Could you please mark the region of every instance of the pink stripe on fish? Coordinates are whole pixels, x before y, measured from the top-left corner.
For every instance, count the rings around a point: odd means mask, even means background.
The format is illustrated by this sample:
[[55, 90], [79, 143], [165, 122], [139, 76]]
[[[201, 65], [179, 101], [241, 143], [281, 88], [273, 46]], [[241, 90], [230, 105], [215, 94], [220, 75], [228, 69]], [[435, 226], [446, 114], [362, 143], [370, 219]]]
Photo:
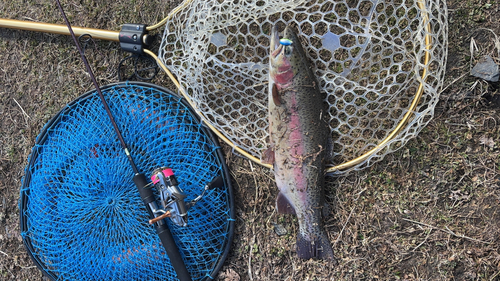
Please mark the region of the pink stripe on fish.
[[[289, 125], [289, 129], [291, 130], [289, 142], [288, 142], [291, 147], [291, 156], [296, 158], [296, 161], [302, 161], [301, 158], [304, 154], [304, 146], [303, 135], [301, 127], [301, 123], [298, 111], [299, 106], [297, 101], [295, 95], [291, 95], [290, 102], [291, 103], [289, 107], [291, 112]], [[294, 166], [294, 176], [296, 184], [297, 182], [296, 190], [299, 194], [299, 199], [303, 202], [307, 202], [307, 180], [304, 174], [303, 165], [299, 164]]]

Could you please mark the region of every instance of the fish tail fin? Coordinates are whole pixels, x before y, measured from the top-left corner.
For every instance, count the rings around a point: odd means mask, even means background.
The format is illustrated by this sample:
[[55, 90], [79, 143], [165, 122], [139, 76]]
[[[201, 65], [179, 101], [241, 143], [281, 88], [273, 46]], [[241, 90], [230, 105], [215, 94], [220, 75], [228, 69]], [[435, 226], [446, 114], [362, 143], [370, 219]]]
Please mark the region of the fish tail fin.
[[300, 259], [306, 259], [312, 259], [311, 258], [335, 260], [332, 247], [326, 233], [323, 232], [318, 238], [317, 240], [310, 241], [305, 239], [303, 235], [300, 232], [297, 237], [297, 253]]

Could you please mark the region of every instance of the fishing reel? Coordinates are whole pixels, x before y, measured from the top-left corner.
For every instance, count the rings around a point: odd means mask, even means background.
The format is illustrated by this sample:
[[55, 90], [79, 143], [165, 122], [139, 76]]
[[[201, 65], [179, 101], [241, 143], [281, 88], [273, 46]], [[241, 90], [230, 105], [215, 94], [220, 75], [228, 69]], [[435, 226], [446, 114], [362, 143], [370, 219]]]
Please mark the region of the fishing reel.
[[151, 176], [151, 183], [144, 187], [146, 188], [154, 186], [159, 193], [161, 206], [159, 208], [155, 201], [148, 203], [155, 218], [149, 221], [150, 224], [156, 223], [161, 224], [163, 219], [169, 217], [175, 225], [184, 227], [187, 226], [188, 220], [188, 212], [205, 194], [207, 190], [225, 185], [221, 176], [215, 177], [211, 182], [206, 185], [201, 195], [200, 195], [191, 201], [186, 203], [185, 200], [187, 196], [180, 187], [177, 179], [172, 169], [167, 167], [162, 167], [154, 170]]

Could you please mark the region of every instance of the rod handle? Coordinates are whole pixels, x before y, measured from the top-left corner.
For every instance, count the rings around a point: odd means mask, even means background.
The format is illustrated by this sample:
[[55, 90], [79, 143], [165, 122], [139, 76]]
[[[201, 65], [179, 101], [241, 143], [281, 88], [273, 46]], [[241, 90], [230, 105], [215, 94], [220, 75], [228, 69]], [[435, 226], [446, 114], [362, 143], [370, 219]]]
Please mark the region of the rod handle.
[[171, 233], [166, 223], [161, 225], [157, 225], [156, 230], [159, 237], [166, 251], [172, 265], [177, 275], [177, 278], [181, 281], [192, 281], [189, 272], [188, 272], [183, 260]]

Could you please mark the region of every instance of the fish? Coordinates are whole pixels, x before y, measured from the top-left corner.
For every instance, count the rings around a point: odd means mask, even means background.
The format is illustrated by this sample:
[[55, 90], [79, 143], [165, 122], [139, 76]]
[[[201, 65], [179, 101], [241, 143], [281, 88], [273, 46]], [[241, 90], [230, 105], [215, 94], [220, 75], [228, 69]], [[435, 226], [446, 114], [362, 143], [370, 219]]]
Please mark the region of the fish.
[[329, 124], [324, 120], [327, 114], [327, 107], [318, 82], [297, 35], [289, 25], [285, 29], [281, 40], [275, 25], [271, 32], [269, 67], [269, 90], [268, 99], [270, 144], [261, 157], [262, 162], [272, 164], [276, 183], [279, 191], [276, 201], [277, 212], [284, 214], [295, 214], [298, 219], [299, 229], [297, 235], [296, 249], [299, 259], [328, 259], [335, 260], [333, 250], [322, 222], [322, 210], [324, 206], [325, 169], [328, 148], [331, 144]]

